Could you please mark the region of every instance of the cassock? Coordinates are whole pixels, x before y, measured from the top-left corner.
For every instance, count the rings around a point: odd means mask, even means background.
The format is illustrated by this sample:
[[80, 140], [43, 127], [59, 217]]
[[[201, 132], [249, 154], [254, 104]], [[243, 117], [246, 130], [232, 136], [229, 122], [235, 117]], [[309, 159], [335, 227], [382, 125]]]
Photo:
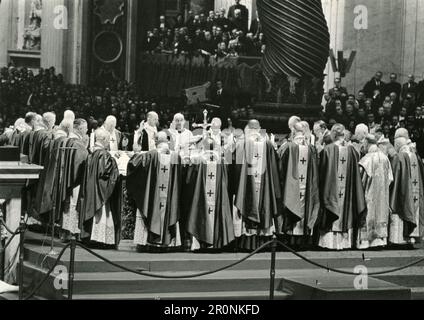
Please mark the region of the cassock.
[[119, 230], [121, 211], [116, 208], [113, 195], [120, 178], [119, 171], [116, 161], [103, 147], [96, 144], [94, 148], [94, 152], [88, 156], [83, 181], [81, 188], [77, 210], [79, 213], [79, 220], [82, 239], [88, 239], [95, 242], [108, 245], [117, 245], [119, 240], [118, 234]]
[[277, 216], [279, 212], [278, 207], [278, 203], [281, 198], [281, 193], [278, 170], [277, 154], [272, 144], [266, 137], [250, 136], [246, 136], [245, 144], [237, 146], [244, 149], [235, 151], [240, 156], [236, 159], [237, 164], [241, 164], [238, 188], [235, 203], [238, 213], [235, 211], [235, 232], [237, 238], [241, 237], [239, 246], [245, 249], [256, 249], [262, 240], [261, 237], [271, 237], [276, 230], [274, 220]]
[[279, 158], [279, 167], [282, 198], [282, 216], [279, 215], [277, 233], [291, 235], [291, 244], [301, 244], [309, 241], [316, 225], [320, 206], [318, 178], [318, 161], [316, 149], [303, 143], [290, 142], [280, 151]]
[[170, 247], [176, 247], [181, 246], [180, 225], [180, 216], [181, 184], [182, 180], [181, 169], [181, 160], [177, 152], [162, 152], [162, 150], [155, 150], [146, 153], [142, 153], [134, 156], [128, 164], [127, 181], [127, 186], [128, 196], [136, 202], [137, 208], [137, 213], [135, 229], [134, 244], [144, 246], [148, 245]]
[[319, 247], [335, 250], [342, 250], [352, 248], [354, 235], [354, 229], [363, 225], [366, 211], [365, 197], [358, 164], [359, 156], [352, 146], [348, 146], [342, 141], [337, 141], [332, 144], [325, 147], [321, 157], [320, 172], [321, 224], [321, 233], [319, 241]]
[[214, 152], [202, 152], [191, 159], [192, 164], [188, 170], [187, 181], [192, 181], [194, 190], [190, 207], [188, 212], [187, 225], [187, 231], [193, 238], [191, 249], [196, 250], [203, 248], [212, 248], [217, 249], [224, 248], [235, 240], [232, 212], [228, 191], [228, 176], [227, 167], [220, 155]]
[[390, 192], [390, 204], [392, 211], [390, 218], [390, 228], [389, 241], [393, 244], [413, 244], [423, 237], [424, 229], [424, 188], [423, 184], [424, 172], [423, 163], [420, 157], [412, 150], [410, 146], [404, 145], [393, 159], [392, 164], [394, 179]]
[[390, 186], [393, 181], [393, 174], [390, 161], [386, 155], [379, 149], [377, 145], [371, 145], [365, 157], [361, 159], [359, 163], [363, 186], [365, 191], [365, 195], [367, 210], [366, 223], [359, 231], [357, 238], [357, 249], [369, 249], [367, 248], [386, 246], [388, 243], [388, 235], [390, 208]]

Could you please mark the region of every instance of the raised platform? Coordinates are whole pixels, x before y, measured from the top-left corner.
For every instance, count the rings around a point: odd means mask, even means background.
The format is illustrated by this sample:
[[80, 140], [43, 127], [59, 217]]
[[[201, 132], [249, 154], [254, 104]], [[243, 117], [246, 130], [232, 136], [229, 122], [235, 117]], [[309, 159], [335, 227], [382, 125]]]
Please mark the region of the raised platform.
[[[93, 300], [152, 300], [156, 299], [185, 300], [268, 300], [270, 257], [269, 253], [259, 254], [244, 263], [225, 271], [216, 274], [193, 279], [156, 279], [123, 272], [95, 258], [79, 248], [76, 255], [74, 293], [74, 299]], [[403, 300], [424, 298], [424, 263], [404, 271], [368, 279], [369, 290], [354, 290], [353, 277], [340, 275], [316, 268], [287, 252], [281, 252], [277, 254], [276, 300], [339, 299], [399, 299]], [[182, 253], [156, 254], [136, 253], [130, 242], [124, 242], [119, 251], [109, 251], [95, 250], [101, 255], [128, 268], [147, 271], [167, 275], [183, 275], [216, 269], [230, 264], [244, 258], [247, 254], [237, 253], [213, 254], [200, 254]], [[323, 265], [352, 272], [357, 265], [367, 266], [369, 272], [381, 271], [397, 267], [416, 260], [424, 256], [424, 249], [418, 249], [413, 251], [395, 251], [363, 252], [359, 251], [339, 252], [304, 252], [305, 256]], [[48, 240], [38, 236], [27, 242], [25, 253], [25, 283], [28, 291], [35, 286], [53, 263], [55, 259], [47, 255], [50, 250]], [[50, 278], [37, 295], [49, 299], [65, 299], [67, 294], [67, 289], [54, 289], [57, 282], [57, 273]], [[61, 272], [68, 269], [69, 253], [66, 253], [61, 264]], [[60, 252], [62, 245], [57, 242], [55, 250]]]

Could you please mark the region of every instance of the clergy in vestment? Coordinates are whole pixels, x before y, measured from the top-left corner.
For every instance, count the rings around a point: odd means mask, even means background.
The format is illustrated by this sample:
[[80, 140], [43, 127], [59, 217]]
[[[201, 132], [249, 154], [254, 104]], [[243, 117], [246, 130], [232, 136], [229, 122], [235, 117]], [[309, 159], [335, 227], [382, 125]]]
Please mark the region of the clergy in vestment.
[[359, 155], [361, 158], [367, 153], [364, 151], [365, 141], [365, 137], [369, 134], [369, 130], [367, 126], [364, 124], [358, 124], [355, 130], [354, 140], [356, 140], [352, 142], [352, 144]]
[[117, 119], [113, 116], [108, 116], [105, 121], [104, 125], [102, 126], [102, 130], [103, 129], [109, 133], [110, 139], [108, 149], [109, 151], [116, 152], [120, 150], [121, 148], [122, 137], [122, 133], [118, 130], [116, 128], [117, 123]]
[[363, 186], [365, 191], [365, 195], [367, 210], [366, 223], [359, 231], [357, 238], [357, 249], [361, 250], [370, 248], [387, 246], [388, 242], [390, 207], [390, 186], [393, 181], [393, 174], [390, 162], [388, 158], [377, 146], [377, 138], [373, 135], [367, 135], [365, 139], [364, 150], [366, 154], [359, 163]]
[[110, 136], [108, 132], [99, 128], [96, 132], [96, 140], [93, 153], [88, 156], [87, 163], [81, 188], [77, 210], [79, 213], [79, 221], [82, 239], [87, 240], [106, 245], [116, 245], [119, 240], [117, 236], [121, 212], [113, 210], [115, 206], [112, 202], [112, 197], [119, 179], [119, 170], [115, 159], [111, 156], [107, 150], [110, 146]]
[[62, 229], [72, 235], [80, 234], [79, 223], [79, 215], [77, 211], [77, 206], [81, 183], [82, 183], [85, 169], [86, 161], [88, 154], [88, 144], [89, 140], [87, 135], [88, 129], [88, 125], [86, 121], [82, 119], [76, 119], [74, 123], [74, 129], [69, 138], [70, 138], [68, 145], [71, 149], [66, 151], [67, 158], [66, 167], [68, 165], [67, 172], [66, 195], [62, 219]]
[[156, 140], [158, 132], [157, 128], [159, 121], [159, 115], [155, 112], [149, 112], [147, 116], [147, 124], [143, 121], [140, 125], [140, 128], [135, 132], [134, 139], [133, 151], [136, 152], [142, 152], [140, 151], [146, 152], [155, 150], [156, 146]]
[[157, 136], [158, 142], [154, 150], [136, 155], [131, 160], [128, 165], [127, 180], [127, 186], [128, 196], [134, 200], [137, 206], [136, 222], [135, 227], [134, 244], [141, 246], [168, 247], [177, 247], [181, 246], [180, 224], [180, 206], [182, 186], [181, 163], [181, 159], [177, 152], [170, 150], [166, 133], [160, 131]]
[[320, 206], [318, 178], [319, 177], [317, 152], [314, 146], [308, 144], [306, 140], [301, 126], [298, 124], [294, 127], [299, 129], [295, 133], [291, 142], [287, 143], [282, 150], [279, 151], [279, 168], [282, 198], [282, 215], [277, 219], [278, 223], [277, 233], [281, 234], [285, 234], [289, 236], [289, 243], [297, 245], [311, 244], [311, 239], [317, 220]]
[[276, 230], [274, 220], [279, 213], [278, 204], [281, 194], [278, 170], [277, 152], [266, 134], [261, 130], [260, 123], [256, 120], [250, 120], [245, 131], [245, 140], [242, 146], [242, 152], [237, 152], [240, 156], [235, 160], [241, 164], [239, 183], [235, 203], [238, 213], [235, 219], [235, 231], [236, 237], [241, 237], [239, 245], [245, 249], [256, 249], [260, 243], [268, 237], [273, 235]]
[[397, 129], [395, 136], [395, 147], [398, 153], [392, 160], [392, 164], [394, 179], [390, 192], [390, 204], [392, 211], [390, 218], [390, 230], [389, 239], [390, 243], [397, 245], [414, 244], [422, 239], [424, 232], [424, 189], [423, 184], [424, 172], [423, 163], [421, 159], [411, 147], [408, 133], [406, 129]]
[[189, 156], [190, 150], [191, 145], [196, 142], [192, 132], [184, 126], [187, 124], [183, 115], [179, 113], [175, 115], [169, 131], [171, 138], [171, 150], [179, 152], [182, 158]]
[[192, 240], [191, 250], [206, 249], [212, 248], [219, 249], [226, 247], [235, 240], [233, 221], [230, 199], [228, 193], [228, 169], [221, 154], [216, 151], [215, 140], [208, 136], [203, 142], [202, 149], [198, 154], [191, 157], [190, 166], [187, 176], [187, 181], [192, 181], [194, 190], [187, 220], [187, 232], [193, 237]]
[[320, 226], [321, 231], [319, 242], [319, 247], [335, 250], [351, 249], [353, 245], [355, 228], [363, 225], [366, 212], [366, 207], [364, 190], [362, 184], [358, 162], [359, 162], [359, 155], [352, 146], [347, 145], [344, 139], [344, 135], [345, 127], [340, 124], [335, 124], [331, 131], [334, 143], [326, 146], [321, 156], [320, 169], [320, 193], [321, 203]]

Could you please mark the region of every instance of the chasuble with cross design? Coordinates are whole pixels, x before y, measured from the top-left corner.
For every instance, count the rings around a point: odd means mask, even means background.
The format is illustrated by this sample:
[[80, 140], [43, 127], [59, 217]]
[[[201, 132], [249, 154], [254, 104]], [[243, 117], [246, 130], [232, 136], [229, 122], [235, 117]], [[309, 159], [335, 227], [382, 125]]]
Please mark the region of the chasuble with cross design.
[[318, 163], [317, 154], [314, 147], [290, 142], [283, 149], [279, 151], [279, 165], [280, 179], [282, 194], [282, 204], [283, 208], [282, 213], [278, 220], [278, 233], [281, 233], [296, 237], [311, 236], [316, 224], [320, 205], [318, 189]]
[[194, 184], [191, 189], [194, 191], [187, 219], [187, 232], [193, 237], [191, 250], [197, 250], [203, 248], [211, 248], [218, 249], [223, 248], [231, 243], [235, 238], [231, 207], [228, 192], [228, 166], [223, 162], [221, 157], [215, 153], [206, 152], [192, 158], [191, 164], [187, 174], [187, 181]]
[[181, 245], [180, 227], [179, 223], [180, 217], [180, 201], [182, 177], [180, 164], [181, 160], [176, 152], [162, 152], [159, 150], [155, 150], [146, 153], [142, 153], [132, 158], [128, 165], [127, 182], [128, 195], [137, 203], [137, 216], [135, 230], [134, 243], [138, 245], [144, 246], [148, 245], [157, 246], [173, 247]]
[[321, 236], [319, 242], [320, 247], [331, 249], [340, 250], [352, 248], [353, 244], [353, 230], [362, 227], [365, 222], [366, 214], [366, 209], [364, 189], [362, 184], [358, 162], [359, 162], [359, 156], [352, 146], [347, 146], [342, 141], [338, 141], [330, 145], [326, 146], [323, 152], [320, 165], [320, 181], [321, 215], [320, 220]]
[[400, 149], [398, 154], [393, 158], [392, 163], [394, 177], [394, 181], [390, 191], [390, 204], [392, 211], [390, 218], [390, 230], [389, 241], [394, 244], [403, 244], [414, 243], [419, 239], [423, 237], [424, 231], [424, 189], [423, 185], [424, 173], [424, 167], [421, 158], [407, 145]]

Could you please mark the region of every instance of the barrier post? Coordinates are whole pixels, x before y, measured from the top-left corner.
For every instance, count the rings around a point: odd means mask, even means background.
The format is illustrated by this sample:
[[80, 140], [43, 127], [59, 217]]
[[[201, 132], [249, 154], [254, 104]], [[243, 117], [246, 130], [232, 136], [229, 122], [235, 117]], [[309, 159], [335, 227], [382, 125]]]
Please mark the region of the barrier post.
[[26, 228], [25, 217], [21, 215], [21, 219], [19, 231], [20, 240], [19, 247], [19, 296], [19, 300], [23, 300], [24, 286], [24, 248], [25, 234]]
[[5, 239], [2, 238], [3, 234], [3, 227], [2, 223], [3, 219], [3, 214], [1, 204], [0, 206], [0, 281], [4, 281], [5, 273]]
[[277, 242], [277, 238], [275, 234], [274, 233], [273, 240], [271, 247], [271, 259], [270, 278], [270, 292], [269, 296], [271, 301], [274, 300], [275, 288], [275, 277], [276, 273], [275, 269], [276, 265], [276, 258]]
[[70, 261], [68, 279], [68, 300], [73, 300], [73, 289], [74, 279], [75, 267], [75, 263], [76, 243], [76, 239], [75, 235], [72, 235], [71, 241], [70, 252]]

